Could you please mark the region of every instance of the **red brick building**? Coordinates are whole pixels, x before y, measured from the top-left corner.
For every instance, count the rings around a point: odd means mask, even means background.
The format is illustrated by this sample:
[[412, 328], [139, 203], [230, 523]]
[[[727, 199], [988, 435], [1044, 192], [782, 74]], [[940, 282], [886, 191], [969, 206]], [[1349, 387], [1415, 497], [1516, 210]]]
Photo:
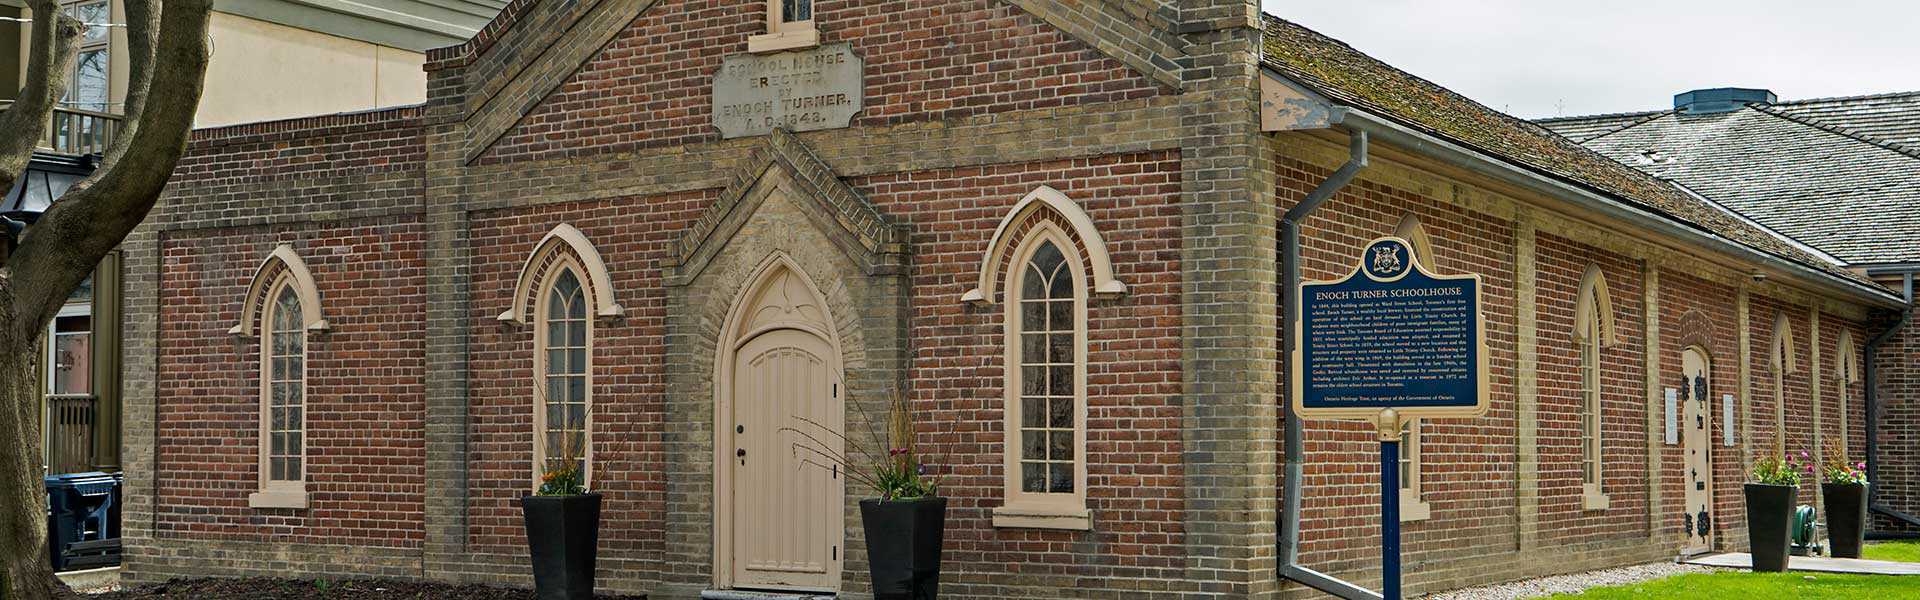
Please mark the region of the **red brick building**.
[[[127, 364], [127, 578], [144, 582], [182, 575], [390, 576], [525, 585], [529, 579], [518, 501], [566, 439], [584, 439], [591, 488], [605, 495], [599, 557], [602, 588], [692, 599], [709, 590], [795, 589], [859, 597], [868, 584], [856, 501], [865, 493], [799, 461], [781, 427], [803, 418], [855, 430], [901, 389], [920, 420], [918, 443], [950, 500], [943, 591], [960, 598], [1305, 596], [1302, 567], [1363, 582], [1378, 579], [1376, 454], [1370, 424], [1283, 419], [1281, 215], [1323, 185], [1331, 198], [1299, 224], [1305, 279], [1342, 275], [1371, 238], [1401, 235], [1434, 271], [1483, 277], [1493, 409], [1484, 417], [1414, 423], [1403, 463], [1408, 583], [1416, 592], [1741, 546], [1739, 482], [1753, 453], [1862, 440], [1861, 384], [1832, 385], [1902, 299], [1787, 237], [1533, 125], [1499, 114], [1238, 1], [662, 2], [519, 0], [469, 43], [431, 53], [426, 105], [199, 131], [162, 207], [125, 247], [129, 355], [159, 358]], [[1297, 546], [1282, 536], [1289, 491], [1299, 493]], [[1710, 400], [1666, 415], [1668, 390]], [[1328, 180], [1348, 161], [1364, 165], [1350, 183]]]

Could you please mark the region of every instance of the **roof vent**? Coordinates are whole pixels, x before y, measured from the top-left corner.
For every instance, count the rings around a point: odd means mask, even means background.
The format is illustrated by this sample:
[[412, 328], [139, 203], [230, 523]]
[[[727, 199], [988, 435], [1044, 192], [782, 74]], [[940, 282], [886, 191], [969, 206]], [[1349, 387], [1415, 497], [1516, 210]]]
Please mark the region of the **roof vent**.
[[1723, 88], [1699, 89], [1674, 95], [1674, 108], [1681, 114], [1705, 114], [1731, 112], [1744, 107], [1750, 103], [1772, 104], [1777, 99], [1772, 92], [1766, 89], [1738, 88]]

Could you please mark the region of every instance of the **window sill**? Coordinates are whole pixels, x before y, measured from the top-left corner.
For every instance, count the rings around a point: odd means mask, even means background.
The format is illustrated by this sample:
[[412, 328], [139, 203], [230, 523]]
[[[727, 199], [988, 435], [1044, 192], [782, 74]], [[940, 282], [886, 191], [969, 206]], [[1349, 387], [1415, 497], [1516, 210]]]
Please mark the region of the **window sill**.
[[1089, 531], [1092, 530], [1090, 512], [1085, 509], [1071, 510], [1010, 506], [1004, 506], [993, 509], [993, 527], [998, 528], [1048, 529]]
[[1414, 522], [1428, 520], [1431, 516], [1431, 504], [1420, 501], [1419, 495], [1408, 490], [1402, 490], [1400, 497], [1400, 522]]
[[800, 30], [756, 35], [748, 38], [748, 52], [756, 54], [762, 54], [790, 50], [794, 50], [814, 47], [819, 45], [819, 34], [817, 29], [806, 29]]
[[1606, 510], [1610, 508], [1610, 499], [1606, 494], [1591, 490], [1587, 490], [1582, 495], [1583, 510], [1590, 511]]
[[308, 499], [305, 490], [301, 489], [274, 489], [264, 490], [250, 494], [248, 498], [248, 504], [250, 508], [260, 509], [264, 508], [303, 509], [308, 508]]

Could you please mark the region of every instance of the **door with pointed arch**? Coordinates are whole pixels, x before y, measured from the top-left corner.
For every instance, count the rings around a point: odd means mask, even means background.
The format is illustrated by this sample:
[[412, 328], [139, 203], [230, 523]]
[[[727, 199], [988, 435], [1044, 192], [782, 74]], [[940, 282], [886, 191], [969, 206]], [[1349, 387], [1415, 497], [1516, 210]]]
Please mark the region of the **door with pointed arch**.
[[829, 310], [803, 271], [781, 255], [764, 265], [731, 312], [723, 332], [723, 352], [717, 373], [719, 481], [715, 505], [720, 527], [717, 571], [732, 588], [834, 592], [839, 587], [844, 551], [844, 478], [836, 458], [845, 451], [840, 356]]
[[1684, 351], [1682, 359], [1683, 385], [1680, 396], [1684, 405], [1682, 418], [1685, 465], [1684, 513], [1682, 520], [1688, 538], [1682, 553], [1690, 555], [1712, 551], [1715, 518], [1713, 508], [1713, 475], [1711, 455], [1711, 433], [1714, 427], [1712, 405], [1710, 359], [1699, 347], [1689, 347]]

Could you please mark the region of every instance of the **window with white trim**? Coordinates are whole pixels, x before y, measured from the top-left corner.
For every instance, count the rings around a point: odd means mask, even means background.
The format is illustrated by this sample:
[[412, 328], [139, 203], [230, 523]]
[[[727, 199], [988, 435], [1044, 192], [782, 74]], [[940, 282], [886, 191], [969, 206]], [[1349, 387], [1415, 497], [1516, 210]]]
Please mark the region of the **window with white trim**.
[[570, 258], [561, 258], [553, 267], [541, 289], [536, 314], [537, 388], [535, 413], [536, 453], [534, 480], [536, 486], [542, 473], [578, 460], [583, 481], [591, 481], [589, 421], [592, 320], [589, 316], [588, 292], [582, 281], [578, 264]]
[[1611, 505], [1604, 491], [1603, 447], [1604, 443], [1603, 349], [1612, 345], [1614, 338], [1613, 315], [1604, 273], [1595, 265], [1588, 268], [1581, 281], [1576, 300], [1573, 339], [1579, 351], [1578, 377], [1579, 393], [1576, 409], [1579, 438], [1583, 509], [1588, 510], [1607, 509]]
[[751, 36], [748, 40], [748, 50], [754, 54], [813, 47], [819, 45], [819, 35], [814, 23], [814, 0], [766, 0], [765, 5], [767, 29], [765, 34]]
[[1009, 265], [1005, 318], [1008, 348], [1007, 390], [1006, 505], [995, 511], [996, 526], [1085, 529], [1091, 527], [1085, 506], [1086, 469], [1085, 446], [1086, 292], [1081, 260], [1067, 235], [1049, 222], [1036, 226]]
[[[1421, 500], [1423, 463], [1422, 454], [1424, 439], [1420, 419], [1407, 419], [1402, 428], [1403, 435], [1399, 448], [1401, 522], [1424, 520], [1430, 516], [1431, 506]], [[1414, 213], [1406, 213], [1397, 226], [1394, 235], [1407, 241], [1413, 259], [1429, 270], [1434, 270], [1435, 256], [1430, 238], [1419, 218]]]
[[1770, 373], [1772, 382], [1774, 405], [1774, 418], [1773, 453], [1784, 456], [1786, 447], [1785, 416], [1786, 375], [1797, 370], [1797, 359], [1791, 321], [1786, 313], [1783, 311], [1777, 314], [1770, 343]]
[[304, 431], [306, 335], [301, 307], [289, 276], [275, 285], [263, 324], [263, 392], [269, 401], [264, 432], [269, 442], [266, 457], [268, 483], [304, 481]]

